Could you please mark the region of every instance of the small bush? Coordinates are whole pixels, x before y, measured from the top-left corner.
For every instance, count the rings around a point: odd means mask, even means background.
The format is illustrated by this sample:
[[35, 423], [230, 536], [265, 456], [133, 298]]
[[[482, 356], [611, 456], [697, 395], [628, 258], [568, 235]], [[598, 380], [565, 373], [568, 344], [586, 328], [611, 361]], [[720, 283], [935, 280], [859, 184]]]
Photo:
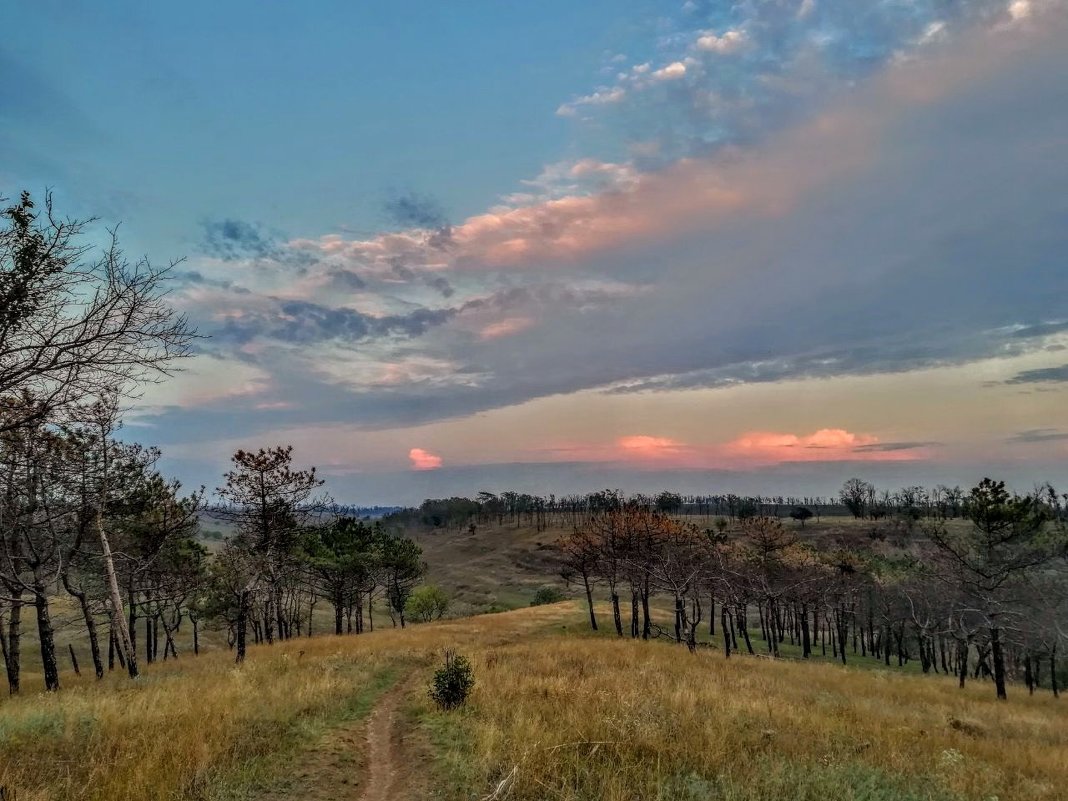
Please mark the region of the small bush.
[[435, 672], [430, 688], [429, 695], [439, 708], [446, 711], [458, 708], [464, 704], [474, 685], [473, 671], [467, 659], [447, 649], [445, 655], [445, 665]]
[[445, 592], [435, 585], [425, 585], [414, 589], [404, 606], [405, 616], [410, 620], [429, 622], [442, 618], [449, 608], [449, 599]]
[[536, 606], [556, 603], [564, 600], [566, 598], [560, 589], [547, 585], [539, 588], [535, 593], [533, 598], [530, 603], [530, 606]]

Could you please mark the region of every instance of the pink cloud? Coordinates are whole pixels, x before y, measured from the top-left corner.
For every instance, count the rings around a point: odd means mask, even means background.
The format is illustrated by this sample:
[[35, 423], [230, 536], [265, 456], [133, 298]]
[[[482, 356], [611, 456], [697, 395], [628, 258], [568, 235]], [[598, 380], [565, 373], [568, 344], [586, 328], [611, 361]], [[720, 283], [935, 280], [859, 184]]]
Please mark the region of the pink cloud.
[[426, 471], [438, 469], [443, 466], [443, 458], [422, 448], [412, 448], [409, 452], [409, 458], [411, 462], [412, 469], [418, 471]]
[[630, 435], [621, 437], [615, 442], [618, 448], [626, 458], [632, 458], [641, 460], [652, 459], [661, 459], [676, 460], [690, 448], [683, 443], [670, 438], [645, 435]]
[[724, 456], [761, 463], [856, 460], [865, 461], [901, 461], [919, 458], [923, 453], [923, 447], [888, 447], [880, 450], [881, 440], [873, 435], [853, 432], [838, 428], [829, 428], [802, 435], [790, 433], [759, 431], [745, 433], [723, 446]]
[[550, 461], [559, 460], [593, 462], [628, 461], [638, 466], [642, 464], [691, 469], [745, 467], [791, 462], [848, 461], [909, 461], [928, 457], [933, 443], [886, 442], [871, 434], [851, 432], [840, 428], [825, 428], [808, 434], [762, 431], [749, 432], [725, 443], [694, 444], [667, 437], [639, 434], [622, 436], [610, 443], [571, 443], [538, 450], [537, 454], [548, 456]]
[[531, 327], [534, 321], [529, 318], [519, 317], [515, 318], [510, 318], [489, 324], [482, 328], [479, 333], [479, 337], [484, 340], [496, 339], [517, 334]]

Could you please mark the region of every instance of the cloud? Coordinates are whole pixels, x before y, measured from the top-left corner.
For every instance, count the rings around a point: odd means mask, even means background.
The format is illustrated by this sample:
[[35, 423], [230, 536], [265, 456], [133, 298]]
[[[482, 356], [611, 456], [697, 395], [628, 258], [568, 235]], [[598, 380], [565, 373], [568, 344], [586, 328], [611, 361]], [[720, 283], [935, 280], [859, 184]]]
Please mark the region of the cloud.
[[696, 41], [696, 47], [700, 50], [724, 55], [736, 52], [744, 47], [748, 41], [745, 32], [740, 30], [728, 30], [719, 35], [709, 32], [698, 37]]
[[[636, 140], [656, 139], [670, 158], [700, 154], [755, 141], [795, 123], [813, 110], [813, 99], [835, 95], [891, 64], [913, 58], [920, 50], [979, 32], [997, 32], [1008, 24], [1015, 28], [1037, 17], [1040, 3], [1023, 0], [955, 0], [933, 3], [858, 3], [854, 0], [806, 0], [799, 2], [696, 3], [682, 14], [660, 14], [641, 50], [654, 53], [656, 61], [672, 65], [651, 75], [641, 69], [647, 60], [618, 72], [616, 84], [599, 87], [596, 93], [562, 104], [560, 113], [574, 117], [579, 107], [586, 107], [585, 123], [603, 123], [602, 116], [616, 125], [602, 127], [601, 135], [618, 132], [620, 146]], [[1042, 11], [1063, 11], [1062, 0], [1045, 0]], [[674, 82], [666, 95], [660, 79], [683, 77], [687, 80]], [[724, 69], [726, 55], [742, 67]], [[610, 96], [613, 103], [592, 102]]]
[[616, 445], [626, 459], [666, 459], [677, 460], [679, 456], [685, 453], [689, 449], [682, 443], [670, 438], [645, 435], [629, 435], [618, 438]]
[[651, 74], [653, 79], [658, 81], [675, 80], [684, 77], [687, 72], [686, 65], [680, 61], [676, 61], [660, 69], [656, 70]]
[[439, 469], [443, 466], [443, 461], [441, 457], [421, 448], [412, 448], [409, 452], [409, 458], [411, 462], [412, 469], [418, 471], [427, 471]]
[[914, 451], [920, 449], [925, 449], [939, 447], [943, 444], [935, 441], [906, 441], [902, 442], [882, 442], [872, 443], [855, 446], [852, 450], [856, 453], [886, 453], [900, 451]]
[[1032, 429], [1019, 432], [1008, 438], [1008, 442], [1019, 443], [1030, 443], [1053, 442], [1064, 441], [1068, 440], [1068, 432], [1063, 432], [1058, 429], [1052, 428], [1042, 428], [1038, 429]]
[[333, 307], [302, 300], [266, 297], [254, 308], [250, 303], [242, 308], [226, 312], [221, 324], [216, 330], [216, 336], [243, 344], [259, 337], [286, 343], [308, 345], [334, 340], [353, 343], [373, 338], [392, 337], [420, 337], [432, 328], [443, 324], [457, 314], [455, 309], [416, 309], [404, 314], [373, 315], [346, 307]]
[[1068, 321], [1052, 321], [1017, 327], [1011, 330], [1010, 336], [1014, 338], [1025, 339], [1035, 337], [1044, 337], [1068, 331]]
[[1012, 384], [1053, 383], [1059, 383], [1068, 382], [1068, 364], [1060, 366], [1044, 368], [1040, 368], [1023, 371], [1018, 373], [1005, 383]]
[[775, 432], [748, 432], [725, 445], [725, 453], [742, 460], [760, 463], [826, 461], [873, 460], [898, 460], [920, 458], [919, 450], [931, 443], [880, 443], [878, 438], [871, 434], [855, 433], [841, 428], [825, 428], [806, 435]]
[[1023, 20], [1031, 16], [1032, 10], [1032, 5], [1030, 0], [1012, 0], [1008, 9], [1010, 17], [1015, 21]]
[[[686, 389], [906, 371], [1037, 352], [1065, 331], [1060, 300], [1068, 291], [1065, 269], [1068, 166], [1059, 158], [1068, 117], [1068, 88], [1059, 79], [1068, 62], [1056, 24], [956, 37], [916, 59], [886, 65], [833, 101], [820, 101], [805, 119], [754, 142], [661, 165], [581, 158], [563, 161], [525, 187], [534, 198], [487, 209], [454, 224], [448, 249], [433, 248], [424, 229], [412, 228], [360, 238], [340, 234], [291, 239], [281, 247], [308, 258], [304, 275], [219, 261], [193, 264], [204, 278], [240, 281], [247, 294], [203, 283], [182, 288], [183, 301], [219, 348], [255, 358], [291, 390], [291, 419], [345, 420], [369, 427], [412, 425], [584, 390], [677, 392]], [[417, 361], [448, 366], [439, 372], [395, 369], [381, 382], [390, 365], [414, 365]], [[507, 336], [518, 320], [532, 320], [538, 336]], [[895, 453], [840, 451], [843, 459]], [[724, 30], [731, 25], [701, 22], [702, 29]], [[442, 303], [445, 284], [454, 294]]]
[[564, 117], [575, 116], [583, 106], [602, 106], [616, 104], [622, 101], [626, 95], [626, 91], [621, 87], [601, 88], [592, 93], [562, 104], [556, 109], [556, 115]]
[[231, 218], [203, 220], [201, 224], [203, 234], [200, 251], [210, 256], [227, 261], [250, 258], [255, 259], [273, 258], [279, 254], [279, 244], [277, 239], [258, 224]]
[[486, 340], [515, 335], [531, 327], [535, 322], [529, 318], [516, 317], [518, 318], [509, 318], [487, 325], [480, 330], [479, 335], [481, 339]]
[[384, 210], [389, 218], [394, 222], [404, 227], [429, 228], [440, 228], [447, 224], [447, 220], [438, 202], [431, 197], [410, 191], [388, 198], [383, 205]]

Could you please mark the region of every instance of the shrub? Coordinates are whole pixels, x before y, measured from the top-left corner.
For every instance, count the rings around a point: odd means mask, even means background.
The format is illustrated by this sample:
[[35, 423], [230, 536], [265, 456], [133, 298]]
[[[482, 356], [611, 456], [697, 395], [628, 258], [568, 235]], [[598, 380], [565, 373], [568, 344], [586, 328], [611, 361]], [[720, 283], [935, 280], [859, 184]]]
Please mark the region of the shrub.
[[539, 588], [535, 593], [530, 603], [530, 606], [536, 606], [556, 603], [565, 599], [563, 592], [555, 586], [547, 585]]
[[449, 599], [445, 592], [435, 585], [424, 585], [412, 591], [404, 606], [405, 616], [410, 619], [426, 622], [440, 619], [446, 612], [449, 606]]
[[429, 692], [430, 696], [441, 710], [452, 710], [463, 705], [474, 685], [473, 671], [467, 659], [449, 650], [445, 650], [445, 665], [437, 670], [434, 675]]

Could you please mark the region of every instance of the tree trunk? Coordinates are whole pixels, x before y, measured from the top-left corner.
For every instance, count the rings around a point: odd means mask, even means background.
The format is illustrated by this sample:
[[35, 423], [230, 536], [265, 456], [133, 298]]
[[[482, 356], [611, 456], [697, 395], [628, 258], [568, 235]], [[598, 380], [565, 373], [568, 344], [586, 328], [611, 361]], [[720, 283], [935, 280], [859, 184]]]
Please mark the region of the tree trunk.
[[71, 658], [72, 665], [75, 675], [80, 676], [80, 671], [78, 661], [72, 644], [68, 644], [70, 658]]
[[1054, 644], [1051, 650], [1050, 657], [1051, 689], [1054, 697], [1058, 699], [1059, 695], [1056, 658], [1056, 644]]
[[619, 594], [613, 588], [611, 595], [612, 608], [613, 612], [613, 617], [615, 628], [619, 637], [623, 637], [623, 630], [620, 606]]
[[58, 665], [55, 651], [54, 632], [50, 616], [50, 612], [46, 586], [39, 579], [35, 579], [33, 588], [35, 599], [40, 647], [46, 691], [57, 691], [60, 687]]
[[747, 605], [743, 604], [738, 606], [738, 615], [737, 626], [741, 631], [748, 653], [751, 655], [755, 654], [748, 631], [747, 616]]
[[721, 630], [723, 633], [725, 658], [729, 658], [731, 654], [731, 630], [728, 624], [728, 612], [726, 602], [721, 607]]
[[6, 669], [10, 695], [15, 695], [19, 693], [20, 687], [21, 627], [21, 615], [23, 603], [21, 599], [23, 589], [17, 588], [13, 593], [11, 610], [7, 626], [7, 646]]
[[642, 636], [643, 640], [648, 640], [651, 636], [651, 619], [649, 599], [650, 594], [649, 579], [647, 575], [641, 592], [642, 610]]
[[959, 682], [959, 688], [964, 689], [967, 675], [968, 661], [968, 656], [969, 646], [967, 641], [958, 642]]
[[632, 587], [631, 594], [631, 629], [630, 634], [633, 639], [638, 638], [640, 625], [639, 622], [639, 594], [637, 590]]
[[995, 682], [997, 697], [1000, 700], [1007, 700], [1006, 682], [1003, 650], [1000, 638], [1000, 629], [996, 626], [991, 626], [990, 631], [994, 678]]
[[596, 619], [592, 594], [592, 589], [587, 575], [583, 573], [583, 579], [586, 597], [587, 598], [590, 620], [592, 630], [597, 631], [598, 627]]
[[97, 514], [97, 523], [98, 533], [101, 545], [101, 553], [109, 590], [109, 595], [112, 608], [112, 625], [118, 627], [118, 643], [124, 654], [130, 678], [137, 678], [139, 674], [136, 657], [131, 638], [130, 631], [127, 625], [120, 590], [109, 541], [103, 523], [103, 511], [101, 507]]
[[96, 622], [89, 606], [86, 593], [72, 593], [79, 601], [85, 624], [96, 677], [100, 679], [104, 674], [104, 668], [99, 643]]
[[246, 641], [248, 610], [249, 602], [248, 591], [241, 591], [239, 599], [239, 605], [236, 626], [236, 663], [239, 664], [243, 663], [246, 653]]

